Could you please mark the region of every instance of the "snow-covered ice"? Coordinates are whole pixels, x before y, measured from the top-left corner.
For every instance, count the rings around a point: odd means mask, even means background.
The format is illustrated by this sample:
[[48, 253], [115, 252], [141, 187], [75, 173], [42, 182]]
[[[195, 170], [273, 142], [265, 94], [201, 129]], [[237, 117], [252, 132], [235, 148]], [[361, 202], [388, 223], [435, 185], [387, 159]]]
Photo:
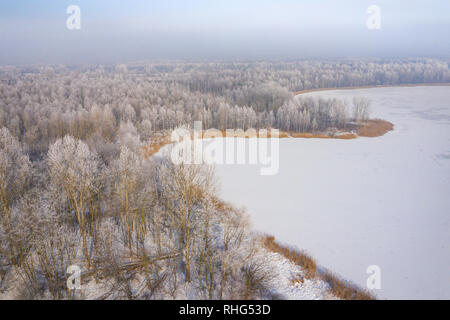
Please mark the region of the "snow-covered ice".
[[450, 87], [432, 87], [419, 87], [381, 88], [316, 92], [310, 94], [351, 100], [353, 96], [366, 96], [372, 100], [372, 117], [378, 117], [395, 123], [395, 130], [382, 137], [350, 140], [320, 139], [280, 139], [280, 169], [278, 174], [273, 176], [261, 176], [257, 165], [218, 165], [217, 169], [221, 182], [221, 192], [224, 199], [238, 205], [244, 205], [251, 215], [255, 229], [272, 234], [279, 240], [306, 250], [323, 266], [364, 287], [368, 276], [365, 271], [369, 265], [378, 265], [381, 269], [381, 289], [374, 292], [379, 298], [450, 299], [450, 195]]

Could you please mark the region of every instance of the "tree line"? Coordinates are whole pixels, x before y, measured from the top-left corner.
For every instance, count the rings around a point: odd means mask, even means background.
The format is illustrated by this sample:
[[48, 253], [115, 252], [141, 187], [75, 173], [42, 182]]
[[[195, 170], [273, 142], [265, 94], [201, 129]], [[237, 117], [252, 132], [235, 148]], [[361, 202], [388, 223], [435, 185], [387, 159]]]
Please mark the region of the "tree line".
[[[0, 66], [0, 126], [7, 127], [11, 133], [30, 148], [32, 158], [46, 154], [48, 144], [68, 134], [82, 140], [106, 158], [119, 153], [115, 141], [139, 136], [146, 144], [155, 132], [168, 131], [182, 125], [191, 125], [195, 119], [203, 122], [203, 128], [217, 128], [218, 129], [278, 128], [282, 130], [324, 130], [327, 126], [343, 127], [344, 123], [365, 117], [354, 113], [356, 109], [361, 109], [355, 103], [293, 98], [293, 92], [311, 88], [342, 87], [343, 86], [406, 84], [406, 83], [450, 82], [450, 73], [447, 61], [433, 59], [404, 59], [404, 60], [293, 61], [293, 62], [234, 62], [189, 63], [189, 62], [140, 63], [116, 66], [29, 66], [30, 67]], [[367, 115], [366, 110], [357, 110], [358, 114]]]

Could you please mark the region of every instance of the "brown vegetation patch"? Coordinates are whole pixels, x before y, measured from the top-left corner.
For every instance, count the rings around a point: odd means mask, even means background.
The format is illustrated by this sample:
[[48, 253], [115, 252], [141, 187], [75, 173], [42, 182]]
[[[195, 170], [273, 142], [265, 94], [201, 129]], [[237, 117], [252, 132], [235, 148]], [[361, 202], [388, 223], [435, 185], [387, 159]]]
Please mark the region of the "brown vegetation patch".
[[299, 283], [303, 284], [304, 282], [304, 278], [301, 276], [297, 276], [299, 277], [294, 277], [291, 281], [292, 285], [294, 285], [294, 286]]
[[[290, 137], [289, 133], [284, 131], [280, 131], [278, 135], [278, 138], [286, 138]], [[268, 137], [272, 137], [270, 133], [269, 132]]]
[[334, 138], [341, 139], [356, 139], [357, 137], [357, 135], [353, 133], [343, 133], [345, 134], [341, 134], [334, 137]]
[[294, 138], [332, 138], [332, 136], [324, 134], [316, 134], [305, 132], [292, 132], [291, 135]]
[[325, 272], [320, 275], [321, 279], [327, 282], [330, 286], [330, 290], [333, 295], [341, 299], [348, 300], [377, 300], [371, 293], [366, 290], [364, 290], [334, 274], [329, 272]]
[[353, 133], [345, 133], [333, 135], [329, 135], [322, 133], [303, 133], [293, 132], [289, 135], [294, 138], [311, 138], [332, 139], [354, 139], [358, 136]]
[[166, 136], [162, 137], [158, 138], [160, 139], [156, 139], [149, 145], [143, 146], [144, 156], [146, 158], [153, 156], [155, 154], [164, 146], [171, 143], [170, 138], [169, 136]]
[[376, 137], [381, 136], [392, 130], [393, 130], [394, 126], [393, 124], [387, 121], [379, 119], [374, 119], [376, 120], [370, 120], [366, 121], [362, 124], [358, 130], [358, 135], [364, 137]]
[[313, 258], [309, 256], [309, 255], [305, 253], [289, 247], [288, 246], [284, 246], [276, 242], [274, 236], [265, 236], [263, 239], [263, 243], [266, 248], [271, 251], [280, 254], [294, 263], [300, 266], [304, 269], [307, 278], [314, 278], [317, 274], [317, 266]]
[[[330, 285], [330, 292], [335, 296], [341, 299], [348, 300], [375, 300], [376, 298], [366, 290], [364, 290], [355, 285], [350, 282], [344, 280], [336, 275], [326, 271], [319, 272], [317, 269], [317, 265], [312, 257], [305, 253], [297, 250], [288, 246], [282, 245], [275, 241], [275, 237], [267, 235], [263, 237], [263, 243], [266, 248], [271, 251], [280, 254], [292, 262], [300, 266], [306, 273], [305, 278], [311, 278], [318, 277]], [[304, 279], [301, 277], [297, 277], [291, 280], [292, 284], [303, 283]]]

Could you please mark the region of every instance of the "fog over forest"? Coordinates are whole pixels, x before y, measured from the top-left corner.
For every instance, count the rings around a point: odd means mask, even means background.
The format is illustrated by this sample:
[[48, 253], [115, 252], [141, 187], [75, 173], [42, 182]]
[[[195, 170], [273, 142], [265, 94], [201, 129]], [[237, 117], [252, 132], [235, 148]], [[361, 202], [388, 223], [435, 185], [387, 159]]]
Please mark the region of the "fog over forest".
[[[67, 64], [108, 63], [120, 63], [146, 59], [234, 60], [357, 57], [415, 57], [419, 56], [448, 57], [450, 50], [450, 21], [448, 17], [450, 2], [443, 0], [388, 1], [384, 0], [373, 2], [368, 0], [318, 1], [278, 0], [222, 1], [197, 0], [193, 1], [143, 1], [133, 0], [124, 2], [118, 0], [108, 1], [68, 0], [56, 1], [44, 0], [30, 2], [24, 5], [17, 1], [5, 0], [0, 2], [0, 47], [8, 49], [0, 51], [0, 64], [60, 63]], [[70, 30], [66, 28], [66, 21], [70, 15], [65, 12], [71, 4], [80, 7], [81, 19], [80, 29]], [[366, 24], [372, 15], [366, 12], [371, 5], [378, 5], [381, 29], [369, 29]]]

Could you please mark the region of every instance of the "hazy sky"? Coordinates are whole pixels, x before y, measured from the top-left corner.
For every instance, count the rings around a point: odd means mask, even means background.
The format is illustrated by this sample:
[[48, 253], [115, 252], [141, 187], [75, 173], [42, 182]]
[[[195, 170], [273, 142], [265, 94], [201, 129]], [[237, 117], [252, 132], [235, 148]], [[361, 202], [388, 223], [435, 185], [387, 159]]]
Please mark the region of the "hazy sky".
[[[450, 57], [450, 0], [271, 0], [98, 0], [36, 0], [30, 1], [0, 0], [0, 64], [55, 63], [75, 64], [86, 63], [112, 63], [148, 59], [274, 59], [379, 56], [419, 56]], [[81, 10], [81, 30], [68, 30], [66, 26], [67, 15], [66, 10], [69, 5], [78, 5]], [[371, 30], [366, 27], [368, 16], [366, 9], [371, 5], [378, 5], [381, 10], [381, 30]]]

